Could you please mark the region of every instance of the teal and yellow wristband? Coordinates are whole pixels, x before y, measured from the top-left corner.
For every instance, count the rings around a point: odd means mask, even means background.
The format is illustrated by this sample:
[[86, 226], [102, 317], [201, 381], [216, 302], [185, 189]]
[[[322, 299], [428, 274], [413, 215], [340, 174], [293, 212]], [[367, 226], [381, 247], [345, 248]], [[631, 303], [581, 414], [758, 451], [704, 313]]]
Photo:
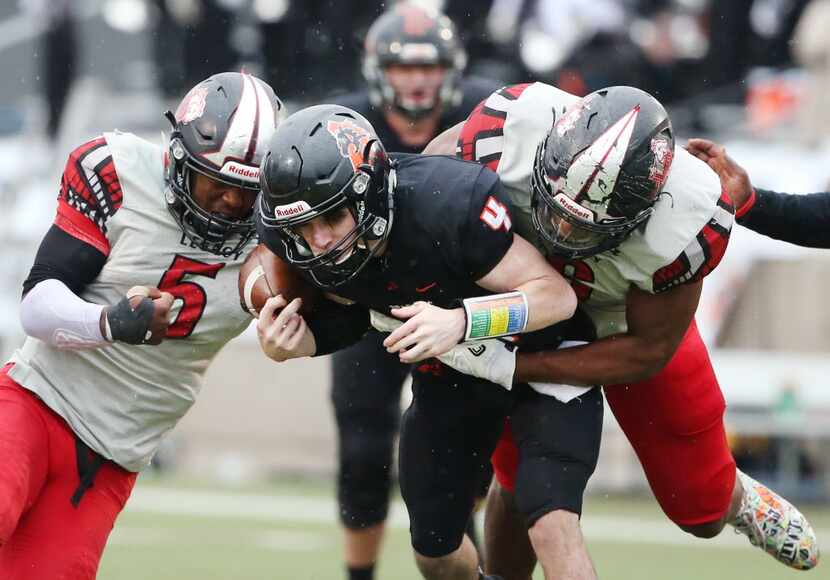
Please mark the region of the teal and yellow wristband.
[[526, 328], [528, 320], [528, 303], [525, 294], [519, 291], [480, 297], [464, 299], [462, 303], [466, 317], [466, 326], [464, 341], [488, 339], [522, 333]]

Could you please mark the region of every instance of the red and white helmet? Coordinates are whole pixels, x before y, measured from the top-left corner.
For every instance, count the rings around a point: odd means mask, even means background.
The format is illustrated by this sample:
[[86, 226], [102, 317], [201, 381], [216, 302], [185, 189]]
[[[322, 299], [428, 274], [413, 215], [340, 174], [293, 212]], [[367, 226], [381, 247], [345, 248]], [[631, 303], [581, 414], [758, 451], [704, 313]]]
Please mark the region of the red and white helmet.
[[199, 206], [192, 197], [192, 172], [199, 172], [217, 181], [259, 192], [259, 165], [276, 128], [285, 115], [283, 104], [267, 83], [246, 73], [227, 72], [214, 75], [192, 88], [181, 102], [174, 115], [168, 111], [167, 115], [173, 126], [166, 158], [166, 201], [171, 212], [188, 238], [198, 247], [215, 253], [234, 254], [256, 233], [252, 213], [241, 220], [209, 212]]

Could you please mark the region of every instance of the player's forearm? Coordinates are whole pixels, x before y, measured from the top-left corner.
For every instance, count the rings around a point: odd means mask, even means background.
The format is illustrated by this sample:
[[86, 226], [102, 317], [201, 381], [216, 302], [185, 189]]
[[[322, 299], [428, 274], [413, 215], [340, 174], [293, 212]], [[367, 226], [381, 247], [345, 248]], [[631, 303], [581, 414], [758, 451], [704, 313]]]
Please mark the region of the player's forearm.
[[516, 288], [524, 293], [528, 303], [528, 321], [525, 331], [529, 332], [542, 329], [572, 317], [577, 307], [577, 298], [571, 287], [560, 277], [546, 277], [529, 281]]
[[362, 339], [369, 329], [369, 318], [368, 309], [362, 306], [356, 305], [349, 306], [339, 305], [326, 300], [307, 320], [308, 328], [314, 339], [314, 351], [309, 356], [319, 356], [329, 354], [348, 347]]
[[21, 303], [20, 316], [21, 324], [26, 334], [61, 349], [80, 349], [97, 348], [111, 343], [104, 337], [101, 325], [104, 306], [87, 302], [76, 295], [61, 281], [49, 278], [38, 283], [26, 294]]
[[738, 222], [745, 227], [772, 238], [807, 247], [830, 248], [830, 192], [797, 195], [780, 193], [760, 189], [756, 189], [756, 195], [751, 206], [739, 212]]
[[526, 353], [518, 352], [515, 382], [553, 382], [577, 385], [611, 385], [641, 381], [657, 373], [668, 361], [671, 354], [655, 348], [644, 339], [625, 334], [607, 337], [587, 345], [560, 350]]

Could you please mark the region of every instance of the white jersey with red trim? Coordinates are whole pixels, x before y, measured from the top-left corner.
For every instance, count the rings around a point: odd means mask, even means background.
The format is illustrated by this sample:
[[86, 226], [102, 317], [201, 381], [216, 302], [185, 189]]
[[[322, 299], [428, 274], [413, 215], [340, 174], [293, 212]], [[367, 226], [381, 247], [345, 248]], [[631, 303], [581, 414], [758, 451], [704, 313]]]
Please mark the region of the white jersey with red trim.
[[103, 348], [77, 351], [59, 350], [31, 337], [15, 352], [10, 377], [34, 393], [66, 420], [76, 434], [93, 450], [134, 472], [148, 465], [163, 436], [172, 429], [194, 402], [209, 363], [223, 346], [247, 327], [251, 319], [239, 306], [237, 286], [239, 267], [255, 241], [238, 254], [221, 256], [191, 247], [165, 204], [162, 149], [131, 134], [109, 133], [73, 151], [65, 170], [55, 224], [69, 234], [92, 245], [108, 257], [99, 275], [81, 292], [81, 298], [96, 304], [116, 304], [133, 285], [156, 286], [176, 297], [165, 341], [156, 346], [116, 343]]
[[[728, 195], [723, 195], [718, 177], [706, 164], [692, 156], [681, 147], [675, 147], [674, 158], [668, 179], [645, 227], [637, 230], [615, 249], [582, 260], [566, 260], [550, 255], [550, 260], [570, 280], [584, 308], [594, 321], [600, 337], [627, 331], [625, 315], [626, 295], [632, 284], [649, 293], [657, 293], [703, 278], [718, 264], [726, 248], [734, 214]], [[531, 176], [537, 146], [545, 138], [555, 122], [579, 98], [542, 82], [506, 87], [494, 93], [474, 110], [464, 125], [459, 142], [459, 153], [463, 158], [484, 163], [498, 173], [513, 201], [516, 230], [544, 250], [531, 222]]]

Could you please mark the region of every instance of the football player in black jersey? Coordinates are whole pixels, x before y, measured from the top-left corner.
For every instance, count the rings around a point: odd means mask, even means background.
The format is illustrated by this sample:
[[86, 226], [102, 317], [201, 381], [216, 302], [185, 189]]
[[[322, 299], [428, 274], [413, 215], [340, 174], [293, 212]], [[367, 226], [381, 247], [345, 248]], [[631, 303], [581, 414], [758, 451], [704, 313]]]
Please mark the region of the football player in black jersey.
[[[369, 120], [391, 157], [397, 153], [419, 153], [428, 142], [439, 133], [463, 120], [477, 104], [499, 88], [499, 83], [479, 78], [462, 78], [466, 56], [453, 23], [446, 16], [403, 1], [379, 17], [369, 29], [365, 42], [363, 73], [368, 85], [367, 90], [331, 99], [336, 103], [355, 110]], [[349, 580], [371, 580], [381, 547], [389, 502], [394, 442], [399, 427], [401, 388], [410, 369], [382, 347], [382, 335], [371, 331], [358, 343], [332, 356], [332, 396], [338, 433], [338, 492], [339, 512], [345, 535], [345, 560]], [[491, 478], [486, 473], [483, 489]]]
[[[559, 440], [558, 468], [582, 474], [566, 491], [576, 513], [580, 512], [583, 488], [596, 463], [603, 406], [595, 388], [582, 405], [568, 407], [521, 384], [508, 390], [446, 367], [431, 356], [463, 370], [464, 356], [484, 360], [506, 344], [493, 337], [535, 330], [572, 317], [576, 298], [565, 282], [525, 240], [513, 234], [510, 205], [497, 176], [485, 168], [450, 157], [403, 155], [391, 163], [370, 124], [356, 112], [335, 105], [320, 105], [292, 114], [274, 137], [262, 166], [257, 222], [260, 238], [272, 251], [302, 271], [311, 283], [354, 305], [341, 308], [371, 312], [374, 327], [392, 331], [383, 344], [403, 362], [419, 362], [413, 374], [413, 402], [403, 416], [400, 445], [400, 487], [409, 512], [412, 543], [418, 566], [426, 579], [476, 579], [478, 554], [464, 533], [482, 477], [508, 412], [522, 425], [540, 425], [518, 444], [528, 454]], [[368, 327], [367, 317], [345, 329], [341, 323], [330, 332], [311, 332], [297, 312], [301, 302], [274, 297], [262, 309], [258, 323], [259, 342], [267, 356], [284, 361], [286, 345], [294, 345], [292, 356], [323, 354], [334, 350], [346, 331], [359, 337]], [[403, 321], [398, 327], [383, 328], [393, 316]], [[559, 432], [540, 432], [552, 423]], [[547, 466], [528, 462], [528, 470]]]

